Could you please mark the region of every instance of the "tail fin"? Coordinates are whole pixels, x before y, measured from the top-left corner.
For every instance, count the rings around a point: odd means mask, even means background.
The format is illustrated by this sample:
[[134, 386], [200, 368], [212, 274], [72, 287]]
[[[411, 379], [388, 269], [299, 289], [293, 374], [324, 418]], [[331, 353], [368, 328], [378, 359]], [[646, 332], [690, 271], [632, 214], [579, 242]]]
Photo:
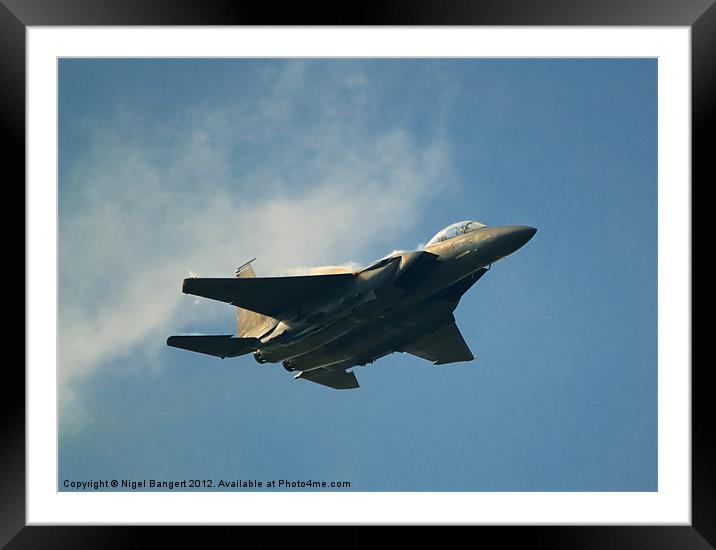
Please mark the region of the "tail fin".
[[[272, 317], [239, 307], [237, 307], [237, 337], [250, 337], [259, 338], [277, 325], [278, 321]], [[256, 276], [251, 265], [244, 265], [237, 271], [236, 278], [255, 278]]]

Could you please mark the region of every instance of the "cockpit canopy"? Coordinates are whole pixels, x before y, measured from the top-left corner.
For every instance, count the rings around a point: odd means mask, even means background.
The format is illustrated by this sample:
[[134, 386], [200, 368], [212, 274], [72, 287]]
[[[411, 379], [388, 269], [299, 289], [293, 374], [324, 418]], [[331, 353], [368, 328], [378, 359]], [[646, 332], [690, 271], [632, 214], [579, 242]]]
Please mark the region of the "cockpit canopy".
[[451, 239], [460, 235], [486, 227], [486, 225], [476, 221], [460, 221], [462, 222], [457, 222], [448, 226], [439, 232], [428, 242], [426, 246], [429, 246], [445, 240]]

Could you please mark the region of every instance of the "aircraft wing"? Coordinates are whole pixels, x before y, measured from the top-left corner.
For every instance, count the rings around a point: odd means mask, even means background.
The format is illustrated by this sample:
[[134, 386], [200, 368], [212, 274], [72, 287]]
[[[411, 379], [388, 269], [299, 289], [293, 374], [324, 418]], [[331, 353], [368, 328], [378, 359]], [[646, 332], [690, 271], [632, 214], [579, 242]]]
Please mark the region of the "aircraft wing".
[[454, 317], [450, 315], [448, 321], [433, 331], [420, 337], [407, 345], [403, 346], [399, 351], [406, 352], [430, 361], [437, 365], [456, 362], [470, 361], [475, 358], [468, 347], [455, 323]]
[[300, 372], [293, 378], [298, 379], [304, 379], [313, 382], [336, 389], [351, 389], [358, 388], [359, 384], [354, 373], [339, 369], [338, 370], [322, 368]]
[[353, 280], [354, 276], [350, 272], [341, 274], [281, 277], [239, 278], [190, 278], [184, 279], [182, 290], [184, 293], [203, 297], [224, 302], [262, 314], [274, 317], [278, 314], [293, 309], [316, 295], [328, 292]]

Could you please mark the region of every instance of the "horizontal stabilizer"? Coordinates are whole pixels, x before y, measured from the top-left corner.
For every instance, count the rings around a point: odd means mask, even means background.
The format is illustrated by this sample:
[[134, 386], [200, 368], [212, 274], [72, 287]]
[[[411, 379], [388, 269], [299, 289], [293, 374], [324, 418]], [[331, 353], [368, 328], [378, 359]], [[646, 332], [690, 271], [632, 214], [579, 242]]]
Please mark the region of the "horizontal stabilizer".
[[300, 372], [293, 378], [298, 379], [303, 379], [336, 389], [352, 389], [360, 387], [354, 373], [343, 370], [332, 370], [324, 368], [319, 368], [313, 370]]
[[451, 314], [446, 323], [429, 333], [404, 346], [400, 350], [433, 362], [436, 365], [473, 360], [475, 358], [468, 347], [454, 321], [454, 317]]
[[292, 310], [316, 295], [329, 292], [354, 280], [353, 273], [341, 274], [281, 277], [239, 278], [188, 278], [184, 280], [182, 289], [184, 293], [221, 301], [265, 315], [274, 317], [281, 313]]
[[254, 351], [258, 348], [259, 342], [258, 338], [236, 338], [229, 335], [199, 335], [195, 336], [170, 336], [167, 340], [167, 345], [169, 346], [214, 356], [222, 358], [239, 356]]

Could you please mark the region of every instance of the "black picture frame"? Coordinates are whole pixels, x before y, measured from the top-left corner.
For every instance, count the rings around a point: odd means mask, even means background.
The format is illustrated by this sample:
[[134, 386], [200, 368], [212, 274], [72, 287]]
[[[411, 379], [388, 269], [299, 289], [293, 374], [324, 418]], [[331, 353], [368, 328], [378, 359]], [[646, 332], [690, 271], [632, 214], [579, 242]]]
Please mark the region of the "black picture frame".
[[[713, 136], [716, 100], [716, 12], [715, 0], [683, 0], [676, 2], [637, 0], [569, 0], [561, 3], [548, 0], [492, 0], [371, 2], [333, 7], [283, 4], [280, 10], [268, 3], [219, 1], [195, 2], [181, 0], [0, 0], [0, 90], [5, 168], [12, 167], [13, 179], [6, 179], [6, 192], [25, 177], [25, 33], [28, 26], [136, 25], [340, 25], [565, 25], [604, 26], [683, 26], [692, 28], [692, 181], [715, 182], [709, 136]], [[692, 362], [692, 522], [690, 526], [572, 526], [462, 527], [461, 534], [483, 541], [497, 536], [500, 546], [515, 544], [552, 548], [713, 548], [716, 544], [716, 460], [711, 419], [714, 407], [705, 363]], [[227, 534], [237, 543], [265, 535], [265, 528], [243, 527], [205, 528], [25, 526], [25, 391], [24, 372], [10, 360], [5, 364], [0, 481], [0, 543], [8, 548], [135, 547], [156, 540], [166, 545], [175, 537], [188, 544]], [[301, 543], [357, 546], [385, 536], [385, 530], [357, 526], [330, 529], [319, 534], [296, 528], [271, 529], [271, 543]], [[416, 528], [398, 535], [428, 542], [425, 529]], [[444, 533], [438, 528], [436, 535], [444, 542]]]

